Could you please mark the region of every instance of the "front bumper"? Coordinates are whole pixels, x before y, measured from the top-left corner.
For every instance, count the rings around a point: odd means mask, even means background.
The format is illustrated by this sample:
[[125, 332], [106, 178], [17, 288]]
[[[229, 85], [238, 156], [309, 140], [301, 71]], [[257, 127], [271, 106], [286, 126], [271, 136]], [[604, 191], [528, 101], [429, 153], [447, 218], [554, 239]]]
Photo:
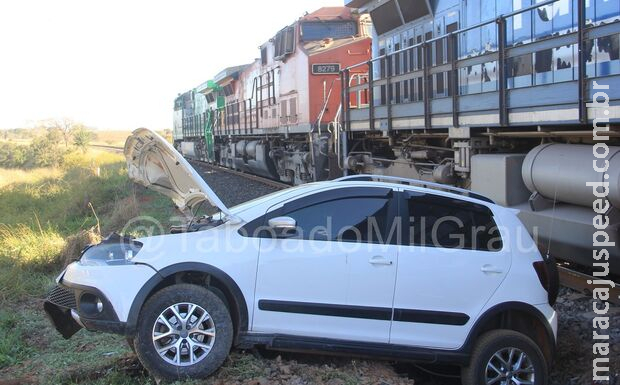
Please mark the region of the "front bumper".
[[118, 334], [127, 334], [127, 320], [134, 300], [147, 281], [158, 273], [151, 267], [143, 264], [131, 264], [119, 266], [94, 266], [73, 262], [57, 279], [57, 286], [51, 290], [44, 304], [44, 310], [54, 326], [65, 338], [69, 338], [82, 328], [89, 330], [107, 332]]
[[[110, 302], [98, 289], [91, 287], [75, 285], [68, 286], [68, 285], [59, 284], [51, 290], [46, 299], [43, 306], [46, 314], [57, 331], [66, 339], [70, 338], [82, 328], [88, 329], [86, 330], [108, 332], [118, 334], [125, 334], [126, 327], [124, 322], [119, 321], [118, 317], [113, 307]], [[94, 298], [99, 299], [103, 305], [100, 312], [92, 303]]]

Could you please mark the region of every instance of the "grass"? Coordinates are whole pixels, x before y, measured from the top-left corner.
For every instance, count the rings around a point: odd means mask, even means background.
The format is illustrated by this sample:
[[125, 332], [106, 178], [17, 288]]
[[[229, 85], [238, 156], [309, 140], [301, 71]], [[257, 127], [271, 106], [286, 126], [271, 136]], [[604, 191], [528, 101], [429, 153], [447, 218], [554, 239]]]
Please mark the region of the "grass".
[[[95, 130], [96, 138], [92, 142], [93, 145], [101, 145], [119, 147], [123, 147], [127, 138], [133, 130]], [[170, 138], [171, 131], [158, 131], [156, 132], [165, 137]]]
[[0, 310], [0, 368], [18, 363], [27, 356], [28, 353], [31, 349], [25, 344], [23, 342], [24, 331], [22, 327], [23, 320], [18, 314], [4, 310]]
[[[161, 222], [165, 230], [177, 214], [168, 198], [135, 185], [128, 180], [124, 159], [121, 155], [91, 149], [87, 154], [73, 153], [66, 155], [61, 168], [44, 168], [25, 170], [0, 168], [0, 385], [7, 379], [12, 384], [37, 384], [154, 385], [155, 381], [143, 370], [122, 336], [81, 331], [68, 340], [63, 339], [54, 329], [42, 311], [42, 303], [48, 290], [54, 285], [54, 279], [66, 262], [76, 255], [83, 245], [99, 236], [94, 229], [98, 223], [104, 235], [109, 231], [122, 229], [128, 220], [138, 215], [148, 215]], [[284, 376], [292, 381], [331, 385], [337, 384], [378, 383], [378, 378], [373, 377], [366, 382], [361, 379], [377, 371], [370, 367], [363, 373], [350, 364], [335, 366], [298, 364], [295, 360], [261, 359], [251, 354], [233, 352], [222, 368], [207, 380], [176, 382], [184, 385], [261, 384], [256, 380]], [[354, 374], [339, 373], [344, 370]]]
[[[132, 216], [148, 214], [167, 225], [176, 212], [168, 199], [133, 184], [127, 177], [124, 157], [120, 154], [92, 149], [88, 153], [72, 152], [66, 155], [61, 168], [10, 169], [0, 168], [0, 378], [18, 378], [25, 383], [34, 375], [36, 383], [62, 384], [77, 381], [83, 383], [95, 383], [99, 379], [85, 373], [103, 373], [103, 383], [110, 384], [135, 383], [123, 373], [115, 371], [116, 361], [130, 353], [123, 337], [106, 334], [80, 332], [70, 340], [64, 340], [53, 328], [42, 312], [42, 301], [64, 264], [76, 254], [84, 244], [93, 239], [93, 230], [99, 225], [104, 235], [114, 230], [120, 230]], [[58, 367], [70, 370], [58, 371]], [[117, 382], [116, 377], [125, 379]]]
[[127, 137], [131, 134], [131, 130], [101, 130], [96, 132], [96, 137], [92, 144], [122, 147], [124, 144]]

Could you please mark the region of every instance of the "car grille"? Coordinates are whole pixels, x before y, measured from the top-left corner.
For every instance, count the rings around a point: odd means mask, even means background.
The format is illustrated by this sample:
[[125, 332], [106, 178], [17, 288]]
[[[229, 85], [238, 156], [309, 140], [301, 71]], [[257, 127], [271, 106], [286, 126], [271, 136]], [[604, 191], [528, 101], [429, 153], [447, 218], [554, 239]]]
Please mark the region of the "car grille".
[[49, 302], [59, 306], [72, 309], [76, 309], [76, 301], [74, 292], [70, 289], [60, 286], [55, 286], [49, 293], [47, 298]]

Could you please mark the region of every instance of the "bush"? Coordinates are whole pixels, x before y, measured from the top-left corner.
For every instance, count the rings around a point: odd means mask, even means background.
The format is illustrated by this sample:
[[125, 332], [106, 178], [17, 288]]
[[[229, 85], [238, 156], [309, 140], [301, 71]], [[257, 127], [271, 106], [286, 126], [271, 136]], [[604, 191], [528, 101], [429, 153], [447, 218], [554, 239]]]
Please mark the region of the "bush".
[[35, 137], [29, 145], [23, 145], [8, 143], [3, 143], [0, 149], [0, 167], [12, 168], [53, 167], [57, 167], [61, 165], [68, 150], [61, 146], [62, 135], [56, 130], [48, 130], [45, 135]]
[[72, 131], [73, 139], [73, 144], [85, 154], [88, 148], [91, 143], [96, 137], [95, 133], [85, 127], [81, 125], [77, 127]]
[[61, 166], [64, 156], [67, 152], [66, 148], [61, 147], [62, 135], [58, 130], [48, 130], [45, 136], [34, 138], [31, 144], [30, 143], [31, 159], [32, 165], [39, 167], [45, 167], [49, 166], [56, 167]]
[[5, 167], [11, 168], [24, 167], [30, 157], [29, 151], [29, 147], [24, 145], [20, 145], [9, 143], [3, 143], [0, 147], [0, 166]]

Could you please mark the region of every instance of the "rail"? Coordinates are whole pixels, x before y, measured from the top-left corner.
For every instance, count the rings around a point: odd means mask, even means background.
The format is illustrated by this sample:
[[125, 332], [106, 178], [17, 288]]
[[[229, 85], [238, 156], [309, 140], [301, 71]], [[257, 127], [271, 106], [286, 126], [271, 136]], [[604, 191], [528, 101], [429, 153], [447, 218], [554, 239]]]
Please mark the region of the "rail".
[[269, 186], [274, 188], [281, 189], [290, 188], [291, 185], [271, 179], [252, 174], [250, 174], [225, 167], [213, 164], [208, 162], [193, 159], [190, 161], [198, 163], [206, 167], [242, 177], [246, 179], [262, 183]]

